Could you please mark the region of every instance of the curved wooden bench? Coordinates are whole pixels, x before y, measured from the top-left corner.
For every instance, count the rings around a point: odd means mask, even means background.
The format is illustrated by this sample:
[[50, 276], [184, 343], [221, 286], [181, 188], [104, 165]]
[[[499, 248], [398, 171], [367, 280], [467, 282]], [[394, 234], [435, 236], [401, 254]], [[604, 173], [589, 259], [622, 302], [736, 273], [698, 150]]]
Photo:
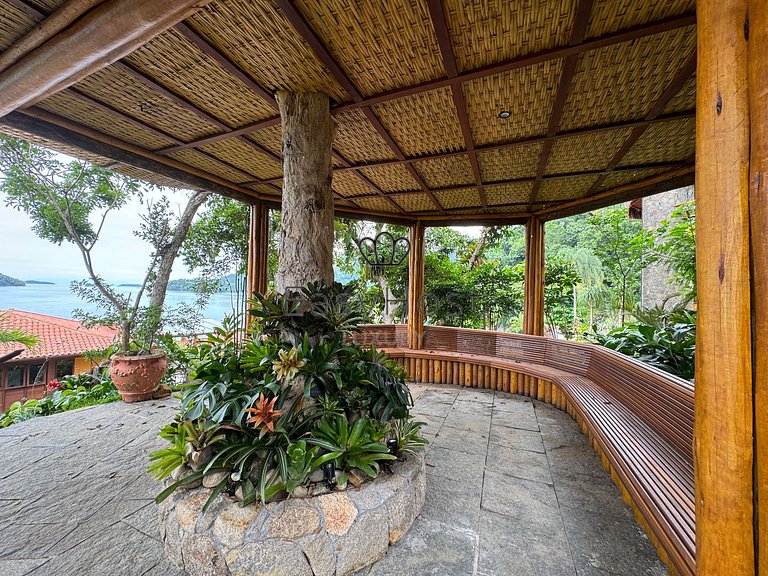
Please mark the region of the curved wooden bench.
[[554, 405], [570, 414], [577, 420], [626, 500], [673, 573], [695, 575], [695, 514], [692, 451], [693, 427], [693, 389], [690, 383], [607, 349], [584, 344], [523, 335], [439, 327], [425, 327], [424, 350], [405, 348], [405, 326], [366, 326], [356, 341], [362, 344], [376, 343], [406, 368], [412, 380], [478, 387], [525, 395]]

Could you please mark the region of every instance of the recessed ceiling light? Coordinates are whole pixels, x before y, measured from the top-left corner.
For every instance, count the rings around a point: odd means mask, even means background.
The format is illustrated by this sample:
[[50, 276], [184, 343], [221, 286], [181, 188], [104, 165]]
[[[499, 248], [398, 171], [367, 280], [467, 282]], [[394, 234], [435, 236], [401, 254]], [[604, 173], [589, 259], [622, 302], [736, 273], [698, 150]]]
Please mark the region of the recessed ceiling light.
[[503, 110], [499, 112], [498, 117], [502, 119], [506, 119], [510, 117], [511, 117], [511, 112], [506, 110]]

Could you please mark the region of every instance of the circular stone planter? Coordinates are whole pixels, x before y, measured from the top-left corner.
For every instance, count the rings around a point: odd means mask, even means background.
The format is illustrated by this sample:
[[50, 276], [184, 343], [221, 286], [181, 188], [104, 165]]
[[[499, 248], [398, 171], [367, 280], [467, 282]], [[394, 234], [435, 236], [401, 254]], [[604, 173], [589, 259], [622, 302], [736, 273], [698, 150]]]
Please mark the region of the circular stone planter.
[[293, 498], [264, 505], [243, 506], [221, 495], [205, 514], [202, 509], [210, 493], [208, 488], [178, 489], [159, 506], [161, 536], [167, 557], [191, 576], [344, 576], [365, 567], [383, 558], [390, 545], [401, 538], [421, 511], [425, 499], [426, 479], [423, 450], [401, 462], [394, 462], [391, 474], [382, 472], [376, 479], [357, 488], [306, 498]]

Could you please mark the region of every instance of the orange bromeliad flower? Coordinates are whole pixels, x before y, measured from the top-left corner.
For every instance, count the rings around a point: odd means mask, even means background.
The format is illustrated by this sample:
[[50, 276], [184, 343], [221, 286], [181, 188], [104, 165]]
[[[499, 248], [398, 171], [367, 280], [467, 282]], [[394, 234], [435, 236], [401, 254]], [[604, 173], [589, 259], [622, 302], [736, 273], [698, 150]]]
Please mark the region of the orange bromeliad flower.
[[262, 425], [262, 432], [266, 432], [266, 430], [273, 432], [276, 418], [283, 414], [283, 410], [276, 410], [274, 408], [277, 397], [275, 397], [270, 401], [265, 398], [262, 392], [259, 398], [256, 402], [254, 407], [245, 410], [255, 414], [245, 422], [252, 423], [254, 428], [258, 429]]

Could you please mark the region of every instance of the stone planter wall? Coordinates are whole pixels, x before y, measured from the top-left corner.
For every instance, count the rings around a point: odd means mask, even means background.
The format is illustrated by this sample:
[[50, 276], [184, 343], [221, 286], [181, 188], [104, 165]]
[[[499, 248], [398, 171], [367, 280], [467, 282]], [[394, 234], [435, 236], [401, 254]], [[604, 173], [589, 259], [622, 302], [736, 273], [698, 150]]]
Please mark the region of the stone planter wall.
[[202, 508], [210, 493], [209, 488], [179, 489], [159, 506], [160, 529], [166, 555], [191, 576], [328, 576], [349, 574], [381, 559], [386, 553], [389, 545], [397, 541], [408, 529], [421, 510], [425, 499], [426, 480], [423, 451], [391, 466], [392, 474], [382, 473], [378, 478], [360, 487], [304, 499], [294, 498], [261, 506], [251, 505], [244, 508], [223, 496], [203, 515]]

